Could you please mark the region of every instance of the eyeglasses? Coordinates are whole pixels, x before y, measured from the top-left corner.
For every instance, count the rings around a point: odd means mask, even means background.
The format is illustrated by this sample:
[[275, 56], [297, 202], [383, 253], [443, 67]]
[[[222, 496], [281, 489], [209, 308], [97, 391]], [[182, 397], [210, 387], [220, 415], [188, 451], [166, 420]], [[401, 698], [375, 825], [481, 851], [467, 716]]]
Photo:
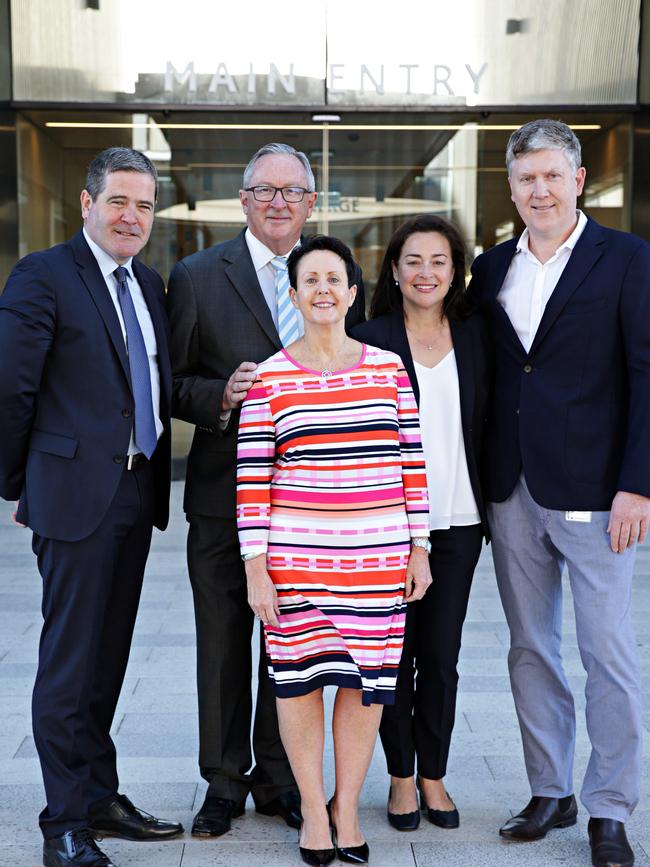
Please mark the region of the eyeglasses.
[[274, 199], [277, 192], [280, 192], [285, 202], [290, 203], [297, 203], [302, 201], [306, 193], [310, 191], [300, 187], [289, 187], [279, 188], [271, 186], [261, 185], [248, 188], [244, 188], [246, 192], [252, 192], [256, 201], [263, 202], [270, 202]]

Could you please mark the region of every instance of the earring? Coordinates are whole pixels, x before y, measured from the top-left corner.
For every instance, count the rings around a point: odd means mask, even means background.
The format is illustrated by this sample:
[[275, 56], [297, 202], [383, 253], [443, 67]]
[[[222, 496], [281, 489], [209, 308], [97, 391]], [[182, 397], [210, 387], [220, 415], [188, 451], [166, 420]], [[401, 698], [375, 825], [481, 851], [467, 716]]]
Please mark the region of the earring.
[[395, 286], [399, 288], [399, 282], [396, 278], [395, 281]]

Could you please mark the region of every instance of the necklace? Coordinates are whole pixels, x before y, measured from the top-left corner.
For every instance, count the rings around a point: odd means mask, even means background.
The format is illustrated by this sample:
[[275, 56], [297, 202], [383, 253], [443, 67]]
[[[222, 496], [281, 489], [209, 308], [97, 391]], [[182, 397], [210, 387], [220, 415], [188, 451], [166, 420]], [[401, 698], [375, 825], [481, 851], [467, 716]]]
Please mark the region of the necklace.
[[[321, 368], [320, 373], [321, 378], [331, 377], [337, 369], [346, 366], [347, 362], [345, 359], [345, 350], [349, 341], [346, 339], [338, 351], [331, 360], [327, 366], [322, 366], [323, 362], [319, 359], [311, 360], [309, 351], [307, 351], [305, 361], [305, 366], [315, 369]], [[307, 348], [304, 336], [299, 339], [305, 349]]]
[[425, 342], [419, 339], [411, 329], [405, 324], [406, 331], [408, 332], [419, 345], [428, 351], [432, 351], [434, 349], [440, 338], [446, 331], [448, 327], [446, 321], [444, 319], [439, 327], [437, 334], [430, 343]]

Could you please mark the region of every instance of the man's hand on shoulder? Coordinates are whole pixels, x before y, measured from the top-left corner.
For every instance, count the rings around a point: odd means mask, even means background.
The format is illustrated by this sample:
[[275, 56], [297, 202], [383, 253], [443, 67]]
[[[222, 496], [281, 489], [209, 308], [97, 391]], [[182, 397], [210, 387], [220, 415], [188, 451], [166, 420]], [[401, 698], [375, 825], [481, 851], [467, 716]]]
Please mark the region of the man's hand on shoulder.
[[245, 398], [256, 377], [257, 364], [250, 362], [242, 362], [230, 377], [227, 383], [223, 394], [221, 410], [223, 412], [235, 409], [239, 407]]
[[619, 491], [615, 496], [612, 503], [607, 531], [610, 535], [610, 543], [613, 553], [622, 553], [636, 542], [644, 543], [647, 534], [650, 517], [650, 499], [641, 495], [623, 491]]

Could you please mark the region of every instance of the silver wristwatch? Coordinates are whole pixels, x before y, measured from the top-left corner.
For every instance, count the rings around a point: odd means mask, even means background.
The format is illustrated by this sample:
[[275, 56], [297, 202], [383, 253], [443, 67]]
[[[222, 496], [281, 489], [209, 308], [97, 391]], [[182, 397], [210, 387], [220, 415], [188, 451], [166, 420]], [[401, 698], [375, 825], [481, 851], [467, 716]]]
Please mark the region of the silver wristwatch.
[[245, 562], [249, 560], [253, 559], [261, 555], [262, 552], [258, 552], [256, 553], [248, 553], [241, 555], [241, 559]]
[[431, 554], [431, 543], [427, 537], [415, 537], [411, 539], [411, 543], [412, 547], [421, 548], [425, 550], [427, 554]]

